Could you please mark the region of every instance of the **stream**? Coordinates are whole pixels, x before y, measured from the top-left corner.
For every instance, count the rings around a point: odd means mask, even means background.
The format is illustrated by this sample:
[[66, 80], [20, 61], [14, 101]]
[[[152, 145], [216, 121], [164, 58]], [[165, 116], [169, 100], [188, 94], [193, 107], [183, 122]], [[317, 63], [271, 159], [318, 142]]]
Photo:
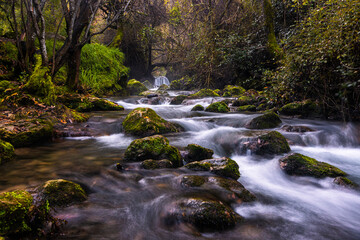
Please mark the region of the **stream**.
[[[152, 105], [136, 104], [136, 97], [110, 99], [125, 107], [125, 112], [94, 112], [87, 123], [81, 123], [102, 132], [101, 136], [91, 137], [78, 137], [59, 139], [54, 142], [35, 147], [16, 149], [17, 160], [4, 164], [0, 170], [0, 192], [31, 188], [51, 179], [64, 178], [81, 184], [89, 194], [89, 199], [81, 204], [58, 210], [55, 216], [67, 220], [63, 234], [56, 239], [124, 239], [128, 240], [183, 239], [283, 239], [306, 240], [337, 239], [360, 240], [360, 192], [333, 184], [331, 178], [319, 179], [308, 177], [295, 177], [284, 174], [279, 167], [278, 159], [286, 155], [278, 155], [272, 158], [265, 158], [253, 155], [249, 152], [245, 155], [241, 155], [240, 144], [246, 138], [259, 135], [267, 131], [249, 130], [244, 127], [247, 122], [260, 114], [191, 112], [192, 107], [198, 103], [206, 107], [212, 102], [212, 98], [193, 100], [186, 105]], [[179, 197], [185, 190], [178, 184], [184, 174], [199, 174], [185, 169], [170, 169], [148, 170], [140, 169], [138, 164], [129, 164], [128, 170], [121, 172], [116, 171], [115, 164], [121, 161], [126, 148], [135, 138], [122, 133], [122, 121], [131, 110], [140, 106], [152, 108], [161, 116], [167, 120], [181, 125], [186, 131], [179, 133], [165, 134], [171, 145], [182, 149], [192, 142], [214, 150], [214, 157], [229, 156], [238, 163], [241, 176], [239, 181], [258, 198], [255, 202], [231, 206], [246, 220], [234, 228], [223, 232], [214, 232], [198, 234], [183, 228], [169, 230], [161, 220], [161, 212], [164, 205]], [[297, 152], [333, 165], [348, 173], [348, 178], [360, 186], [360, 126], [355, 124], [317, 120], [282, 118], [283, 124], [306, 126], [316, 131], [301, 133], [289, 133], [277, 128], [289, 141], [292, 152]]]

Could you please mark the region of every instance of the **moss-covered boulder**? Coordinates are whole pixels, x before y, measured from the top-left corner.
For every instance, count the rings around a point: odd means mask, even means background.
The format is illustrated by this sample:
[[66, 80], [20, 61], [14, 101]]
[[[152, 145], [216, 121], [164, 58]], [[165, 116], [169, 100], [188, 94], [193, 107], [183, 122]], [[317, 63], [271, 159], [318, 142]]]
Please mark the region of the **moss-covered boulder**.
[[194, 197], [190, 198], [184, 198], [165, 206], [162, 211], [161, 216], [163, 216], [163, 223], [168, 226], [172, 227], [177, 224], [182, 223], [190, 224], [198, 230], [201, 231], [214, 231], [225, 230], [234, 227], [236, 223], [242, 220], [242, 217], [235, 213], [231, 208], [220, 201], [211, 199], [203, 198], [197, 198]]
[[298, 115], [305, 117], [319, 113], [319, 108], [316, 103], [315, 103], [310, 100], [306, 100], [306, 101], [299, 102], [295, 102], [291, 103], [285, 105], [279, 109], [280, 114], [291, 116]]
[[242, 96], [240, 97], [236, 100], [233, 102], [232, 106], [241, 106], [252, 105], [256, 103], [256, 98], [252, 96]]
[[209, 112], [226, 113], [230, 111], [230, 108], [223, 102], [216, 102], [211, 104], [206, 108], [205, 112], [206, 111]]
[[157, 90], [164, 91], [168, 90], [170, 87], [168, 85], [164, 84], [161, 84], [163, 85], [159, 86]]
[[155, 135], [157, 136], [147, 137], [143, 138], [134, 140], [128, 147], [125, 152], [124, 161], [131, 162], [143, 161], [148, 159], [157, 160], [167, 159], [170, 160], [174, 167], [178, 167], [182, 166], [182, 159], [180, 153], [177, 148], [170, 145], [168, 139], [159, 135]]
[[204, 107], [202, 105], [198, 104], [194, 106], [191, 110], [192, 111], [204, 111]]
[[349, 188], [358, 188], [358, 185], [347, 178], [342, 176], [338, 176], [340, 177], [336, 177], [333, 181], [334, 184], [344, 187]]
[[196, 81], [192, 78], [188, 76], [186, 76], [176, 80], [171, 81], [170, 86], [170, 90], [194, 90], [196, 87]]
[[132, 95], [137, 95], [141, 93], [142, 92], [146, 91], [147, 89], [142, 83], [134, 79], [132, 79], [128, 81], [127, 85], [127, 89], [131, 96]]
[[347, 174], [336, 167], [324, 162], [320, 162], [313, 158], [308, 157], [298, 153], [294, 153], [289, 155], [288, 155], [283, 158], [279, 159], [280, 166], [282, 170], [284, 170], [287, 174], [291, 175], [304, 176], [310, 176], [318, 178], [331, 177], [345, 176]]
[[121, 111], [125, 109], [120, 105], [108, 100], [95, 97], [92, 97], [74, 94], [65, 94], [58, 97], [58, 101], [62, 103], [69, 108], [73, 109], [80, 112], [101, 111]]
[[179, 95], [177, 96], [172, 99], [170, 104], [173, 105], [179, 105], [189, 96], [183, 95]]
[[30, 222], [30, 208], [32, 207], [33, 199], [31, 194], [25, 191], [14, 191], [12, 192], [7, 192], [0, 194], [0, 235], [6, 235], [27, 232], [31, 231]]
[[221, 158], [213, 159], [210, 159], [199, 161], [192, 162], [185, 165], [185, 168], [195, 171], [210, 171], [210, 172], [220, 176], [225, 177], [232, 178], [236, 180], [240, 177], [239, 167], [237, 163], [233, 160], [229, 158], [225, 157]]
[[206, 176], [192, 175], [186, 175], [182, 177], [180, 183], [183, 187], [199, 187], [206, 183], [207, 182], [207, 178]]
[[276, 154], [287, 153], [291, 150], [290, 149], [289, 145], [286, 139], [283, 135], [276, 131], [271, 131], [271, 132], [249, 140], [249, 141], [242, 143], [242, 147], [244, 151], [249, 150], [253, 153], [257, 155], [271, 155]]
[[165, 159], [159, 160], [148, 159], [150, 160], [146, 160], [141, 163], [141, 167], [145, 169], [150, 169], [148, 170], [156, 169], [169, 168], [173, 168], [173, 163], [169, 160]]
[[201, 89], [200, 91], [196, 92], [196, 93], [189, 96], [189, 97], [193, 99], [196, 98], [214, 97], [220, 97], [219, 94], [217, 94], [214, 90], [208, 89]]
[[178, 132], [181, 130], [172, 123], [165, 120], [158, 115], [157, 115], [155, 111], [149, 108], [136, 108], [128, 114], [122, 124], [126, 133], [131, 134], [138, 136], [148, 136], [152, 135], [159, 134], [174, 132]]
[[190, 144], [184, 149], [186, 150], [183, 156], [185, 161], [188, 163], [196, 161], [199, 161], [207, 159], [211, 159], [214, 153], [213, 150], [206, 148], [196, 144]]
[[256, 106], [254, 105], [243, 105], [245, 106], [241, 106], [237, 108], [237, 111], [240, 112], [255, 112], [256, 110]]
[[83, 188], [78, 184], [67, 180], [61, 179], [55, 180], [50, 180], [43, 184], [37, 190], [42, 199], [44, 199], [48, 201], [51, 207], [62, 207], [81, 202], [85, 201], [87, 199], [87, 195]]
[[53, 135], [53, 124], [48, 121], [40, 120], [36, 123], [28, 122], [24, 122], [24, 126], [8, 126], [8, 128], [0, 128], [0, 135], [3, 140], [9, 142], [15, 147], [21, 147], [30, 146], [42, 142], [50, 141]]
[[223, 90], [223, 95], [221, 96], [226, 97], [238, 97], [246, 91], [244, 88], [239, 86], [227, 85]]
[[251, 120], [246, 126], [247, 128], [252, 129], [265, 129], [278, 127], [282, 122], [278, 115], [276, 113], [272, 112], [262, 115], [257, 117]]
[[15, 155], [14, 152], [14, 148], [10, 143], [3, 141], [0, 138], [0, 164], [2, 163], [13, 159]]

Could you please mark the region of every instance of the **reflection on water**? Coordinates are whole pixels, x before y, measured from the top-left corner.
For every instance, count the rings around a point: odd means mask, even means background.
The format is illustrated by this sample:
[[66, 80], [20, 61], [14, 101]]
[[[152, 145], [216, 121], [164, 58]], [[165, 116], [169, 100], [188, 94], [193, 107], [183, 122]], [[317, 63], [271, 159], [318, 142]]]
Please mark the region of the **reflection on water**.
[[[187, 227], [181, 225], [177, 231], [168, 229], [161, 223], [161, 211], [164, 205], [186, 193], [191, 195], [193, 190], [181, 188], [180, 179], [189, 170], [181, 169], [153, 170], [149, 171], [140, 169], [138, 164], [126, 164], [127, 170], [120, 172], [115, 171], [115, 163], [121, 162], [125, 149], [135, 138], [122, 133], [121, 122], [129, 111], [139, 106], [135, 104], [136, 98], [118, 100], [127, 110], [122, 113], [115, 112], [95, 113], [87, 124], [103, 133], [99, 136], [66, 138], [53, 143], [37, 147], [17, 149], [17, 160], [2, 165], [0, 171], [0, 191], [30, 188], [50, 179], [64, 178], [81, 183], [90, 194], [88, 202], [57, 211], [57, 216], [68, 220], [64, 235], [59, 239], [226, 239], [360, 239], [360, 195], [358, 191], [334, 186], [330, 178], [320, 180], [307, 177], [293, 177], [285, 175], [278, 167], [279, 155], [269, 160], [251, 155], [239, 155], [239, 142], [243, 139], [259, 135], [265, 132], [245, 129], [245, 124], [259, 114], [248, 115], [235, 113], [223, 114], [190, 111], [195, 104], [202, 103], [205, 107], [215, 100], [210, 98], [193, 101], [187, 105], [172, 106], [174, 105], [142, 106], [153, 108], [159, 115], [182, 126], [186, 132], [166, 135], [172, 145], [182, 149], [189, 143], [196, 143], [214, 150], [216, 156], [231, 156], [240, 166], [241, 177], [239, 181], [257, 196], [258, 200], [254, 203], [233, 206], [237, 212], [246, 218], [245, 222], [238, 225], [233, 229], [220, 233], [206, 233], [200, 236]], [[284, 124], [308, 126], [316, 131], [304, 133], [288, 133], [278, 129], [292, 144], [292, 150], [334, 165], [349, 173], [350, 179], [360, 184], [360, 155], [358, 125], [312, 120], [283, 119]]]

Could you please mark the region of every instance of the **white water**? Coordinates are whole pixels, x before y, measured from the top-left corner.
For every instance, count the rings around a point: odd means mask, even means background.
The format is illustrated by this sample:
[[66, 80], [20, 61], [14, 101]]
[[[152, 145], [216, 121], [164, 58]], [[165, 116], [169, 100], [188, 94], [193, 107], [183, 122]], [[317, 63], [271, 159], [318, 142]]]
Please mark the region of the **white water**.
[[155, 87], [159, 87], [164, 84], [169, 86], [170, 84], [170, 83], [167, 77], [163, 76], [158, 76], [160, 77], [156, 77], [155, 80], [154, 85]]

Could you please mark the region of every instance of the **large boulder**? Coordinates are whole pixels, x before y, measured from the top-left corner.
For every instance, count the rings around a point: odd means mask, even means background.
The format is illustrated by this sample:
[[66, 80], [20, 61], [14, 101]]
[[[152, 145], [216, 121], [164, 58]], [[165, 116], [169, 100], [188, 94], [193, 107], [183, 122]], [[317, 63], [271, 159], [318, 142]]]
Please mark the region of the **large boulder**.
[[192, 111], [204, 111], [204, 107], [202, 105], [198, 104], [194, 106], [191, 110]]
[[279, 159], [280, 166], [282, 170], [284, 170], [287, 174], [291, 175], [304, 176], [310, 176], [318, 178], [331, 177], [345, 176], [347, 174], [336, 167], [324, 162], [320, 162], [313, 158], [308, 157], [298, 153], [294, 153], [289, 155], [288, 155], [283, 158]]
[[211, 104], [206, 108], [205, 112], [206, 111], [209, 112], [226, 113], [230, 111], [230, 108], [223, 102], [216, 102]]
[[61, 179], [55, 180], [50, 180], [41, 185], [37, 190], [42, 199], [47, 200], [52, 207], [62, 207], [81, 202], [87, 200], [87, 195], [83, 188], [78, 184], [67, 180]]
[[239, 106], [237, 109], [237, 111], [242, 112], [255, 112], [256, 110], [256, 106], [254, 105], [242, 105], [244, 106]]
[[304, 116], [305, 117], [319, 113], [319, 108], [316, 103], [315, 103], [310, 100], [305, 100], [307, 101], [297, 102], [293, 102], [285, 105], [279, 109], [280, 114], [291, 116], [298, 115]]
[[184, 154], [183, 155], [185, 162], [190, 163], [190, 162], [199, 161], [207, 159], [211, 159], [213, 154], [214, 154], [213, 150], [206, 148], [196, 144], [190, 144], [184, 149], [186, 150]]
[[170, 104], [173, 105], [179, 105], [189, 96], [183, 95], [180, 95], [176, 96], [172, 99]]
[[264, 135], [262, 135], [257, 138], [252, 139], [246, 142], [242, 143], [242, 148], [245, 150], [251, 150], [252, 153], [259, 155], [270, 155], [277, 154], [286, 153], [290, 151], [290, 148], [288, 143], [285, 137], [278, 132], [276, 131], [272, 131]]
[[0, 138], [0, 164], [2, 163], [13, 159], [15, 155], [14, 152], [14, 148], [10, 143], [3, 141]]
[[208, 89], [201, 89], [200, 91], [196, 92], [196, 93], [189, 96], [191, 98], [197, 98], [214, 97], [220, 97], [219, 94], [217, 94], [214, 90]]
[[146, 91], [147, 89], [142, 83], [134, 79], [132, 79], [128, 81], [127, 86], [127, 90], [129, 91], [130, 95], [137, 95], [141, 93], [142, 92]]
[[121, 106], [115, 103], [108, 100], [95, 97], [90, 97], [77, 94], [64, 94], [59, 96], [58, 96], [57, 100], [62, 103], [66, 106], [70, 108], [80, 112], [101, 111], [120, 111], [125, 109]]
[[221, 96], [226, 97], [238, 97], [246, 91], [244, 88], [239, 86], [227, 85], [223, 90], [223, 95]]
[[235, 213], [231, 208], [220, 201], [201, 197], [192, 197], [190, 198], [184, 198], [174, 202], [168, 205], [165, 205], [161, 213], [163, 220], [164, 224], [170, 227], [176, 226], [177, 224], [182, 223], [190, 224], [198, 230], [201, 231], [212, 231], [225, 230], [235, 226], [236, 223], [242, 220], [242, 217]]
[[170, 83], [170, 89], [173, 90], [194, 90], [196, 86], [197, 85], [195, 80], [192, 78], [188, 76], [185, 76], [180, 79], [174, 80]]
[[151, 170], [156, 169], [169, 168], [173, 168], [173, 163], [169, 160], [165, 159], [161, 160], [156, 160], [150, 159], [142, 162], [141, 165], [142, 168]]
[[165, 120], [158, 115], [157, 115], [155, 111], [149, 108], [136, 108], [128, 114], [122, 124], [126, 133], [131, 134], [138, 136], [148, 136], [152, 135], [159, 134], [174, 132], [178, 132], [181, 130], [172, 123]]
[[224, 177], [232, 178], [236, 180], [240, 177], [239, 167], [237, 163], [233, 160], [229, 158], [225, 157], [221, 158], [213, 159], [210, 159], [199, 161], [192, 162], [185, 165], [185, 168], [195, 171], [208, 171], [217, 175]]
[[170, 145], [168, 139], [159, 135], [148, 137], [134, 140], [128, 147], [125, 152], [124, 161], [130, 162], [135, 161], [133, 162], [148, 160], [150, 159], [155, 160], [161, 160], [166, 159], [170, 161], [174, 167], [178, 167], [182, 166], [182, 159], [180, 153], [177, 148]]
[[278, 126], [282, 123], [282, 122], [277, 114], [273, 112], [271, 112], [257, 117], [253, 119], [248, 123], [246, 127], [250, 129], [263, 129], [274, 128]]

